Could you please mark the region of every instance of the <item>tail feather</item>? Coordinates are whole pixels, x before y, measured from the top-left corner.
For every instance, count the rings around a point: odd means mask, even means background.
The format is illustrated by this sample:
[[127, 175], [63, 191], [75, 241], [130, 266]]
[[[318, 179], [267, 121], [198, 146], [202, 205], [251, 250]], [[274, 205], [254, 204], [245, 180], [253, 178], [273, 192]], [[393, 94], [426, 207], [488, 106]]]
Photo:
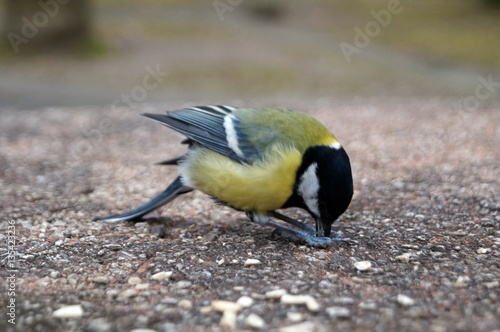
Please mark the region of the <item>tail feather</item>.
[[192, 188], [184, 185], [181, 181], [180, 177], [177, 177], [165, 190], [148, 202], [137, 208], [123, 214], [117, 215], [101, 218], [96, 218], [93, 220], [98, 220], [104, 222], [115, 222], [131, 220], [138, 219], [146, 214], [151, 212], [156, 209], [166, 204], [174, 199], [178, 196], [185, 193], [189, 192], [193, 190]]

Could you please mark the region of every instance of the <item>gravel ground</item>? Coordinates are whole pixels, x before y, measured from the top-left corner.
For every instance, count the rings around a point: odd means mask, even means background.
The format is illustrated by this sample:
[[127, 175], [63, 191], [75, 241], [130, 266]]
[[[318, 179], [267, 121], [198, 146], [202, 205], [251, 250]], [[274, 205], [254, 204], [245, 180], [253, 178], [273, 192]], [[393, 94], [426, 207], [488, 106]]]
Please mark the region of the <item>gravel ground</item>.
[[[242, 330], [299, 331], [500, 331], [500, 187], [499, 180], [500, 108], [493, 106], [473, 112], [462, 109], [460, 103], [437, 99], [374, 99], [349, 102], [320, 102], [293, 107], [316, 116], [337, 135], [352, 159], [356, 193], [349, 209], [333, 226], [354, 241], [322, 250], [284, 241], [272, 235], [271, 230], [251, 224], [241, 213], [219, 206], [199, 192], [187, 194], [137, 223], [104, 224], [92, 221], [93, 217], [123, 212], [144, 202], [163, 189], [176, 173], [175, 168], [152, 165], [182, 152], [181, 136], [135, 114], [143, 112], [160, 112], [183, 105], [144, 105], [133, 111], [125, 109], [48, 109], [40, 111], [1, 111], [0, 177], [2, 186], [0, 252], [2, 257], [1, 312], [0, 330], [5, 331], [149, 331]], [[15, 314], [15, 326], [8, 322], [6, 310]], [[292, 210], [288, 214], [307, 219], [302, 211]], [[15, 245], [8, 239], [15, 230]], [[15, 309], [6, 307], [14, 299]]]

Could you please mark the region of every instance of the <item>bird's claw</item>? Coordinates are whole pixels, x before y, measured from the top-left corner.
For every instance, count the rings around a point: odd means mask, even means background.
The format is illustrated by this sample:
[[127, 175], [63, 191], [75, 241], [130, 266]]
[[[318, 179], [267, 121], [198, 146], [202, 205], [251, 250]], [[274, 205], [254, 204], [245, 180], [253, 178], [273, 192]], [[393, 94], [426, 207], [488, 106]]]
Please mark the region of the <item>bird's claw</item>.
[[351, 240], [347, 238], [345, 240], [341, 234], [333, 231], [330, 237], [317, 237], [314, 232], [310, 232], [301, 230], [291, 231], [283, 229], [275, 229], [272, 233], [293, 242], [298, 242], [305, 243], [312, 247], [319, 248], [325, 248], [334, 244], [338, 244], [344, 242], [348, 242]]

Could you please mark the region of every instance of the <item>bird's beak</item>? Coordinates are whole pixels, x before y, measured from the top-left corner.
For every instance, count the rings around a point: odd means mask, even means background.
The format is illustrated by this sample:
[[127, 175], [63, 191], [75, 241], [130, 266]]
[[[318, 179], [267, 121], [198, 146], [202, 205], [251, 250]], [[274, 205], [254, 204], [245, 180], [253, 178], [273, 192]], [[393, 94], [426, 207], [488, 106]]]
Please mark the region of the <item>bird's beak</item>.
[[329, 237], [331, 233], [331, 223], [325, 220], [322, 220], [322, 218], [316, 218], [316, 236], [319, 237]]

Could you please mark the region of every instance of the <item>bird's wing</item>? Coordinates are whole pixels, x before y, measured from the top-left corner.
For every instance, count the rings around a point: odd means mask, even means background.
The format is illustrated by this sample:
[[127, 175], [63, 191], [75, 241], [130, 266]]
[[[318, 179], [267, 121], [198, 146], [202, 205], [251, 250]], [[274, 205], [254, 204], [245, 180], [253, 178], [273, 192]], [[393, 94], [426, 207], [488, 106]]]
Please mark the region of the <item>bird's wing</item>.
[[165, 114], [142, 114], [145, 116], [153, 119], [181, 133], [193, 141], [199, 144], [228, 157], [240, 163], [251, 163], [259, 157], [259, 150], [250, 141], [242, 129], [241, 120], [232, 113], [236, 108], [228, 106], [198, 106], [169, 112]]

